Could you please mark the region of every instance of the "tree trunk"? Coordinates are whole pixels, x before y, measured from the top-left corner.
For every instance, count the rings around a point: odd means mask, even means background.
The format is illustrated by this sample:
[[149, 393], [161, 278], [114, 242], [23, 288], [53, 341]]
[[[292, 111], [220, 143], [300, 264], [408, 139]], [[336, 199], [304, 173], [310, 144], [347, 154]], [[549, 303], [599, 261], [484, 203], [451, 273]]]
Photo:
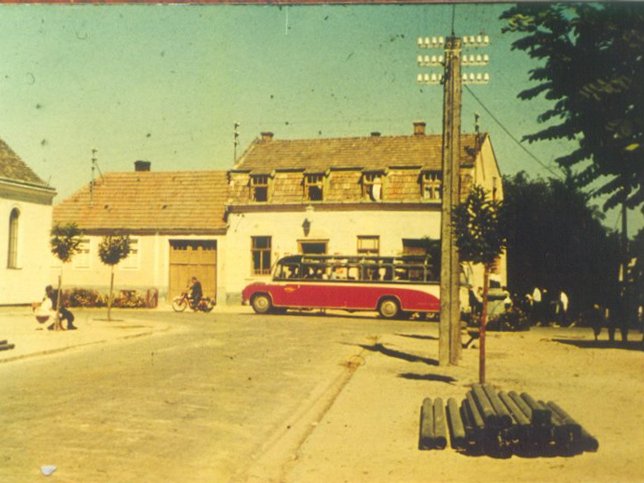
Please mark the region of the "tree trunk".
[[111, 311], [113, 300], [114, 275], [114, 265], [111, 265], [110, 289], [109, 293], [108, 302], [108, 310], [107, 317], [108, 321], [111, 321]]
[[62, 272], [58, 277], [58, 285], [57, 290], [56, 305], [54, 308], [55, 311], [53, 324], [54, 330], [62, 330], [62, 327], [59, 314], [60, 314], [60, 310], [62, 297]]
[[484, 267], [483, 295], [482, 308], [480, 320], [479, 337], [479, 380], [480, 384], [484, 384], [486, 382], [485, 371], [485, 348], [487, 316], [489, 282], [490, 266], [486, 263]]

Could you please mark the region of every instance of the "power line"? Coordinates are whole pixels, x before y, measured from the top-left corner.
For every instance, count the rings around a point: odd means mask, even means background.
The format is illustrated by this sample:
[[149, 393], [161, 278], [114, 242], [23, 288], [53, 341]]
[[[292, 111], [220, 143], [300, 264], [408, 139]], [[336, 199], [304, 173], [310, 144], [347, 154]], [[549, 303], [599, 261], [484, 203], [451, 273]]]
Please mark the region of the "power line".
[[466, 89], [479, 104], [501, 128], [521, 149], [533, 159], [541, 166], [556, 177], [562, 180], [564, 179], [561, 173], [554, 170], [538, 158], [521, 143], [489, 109], [483, 103], [466, 84], [465, 87]]

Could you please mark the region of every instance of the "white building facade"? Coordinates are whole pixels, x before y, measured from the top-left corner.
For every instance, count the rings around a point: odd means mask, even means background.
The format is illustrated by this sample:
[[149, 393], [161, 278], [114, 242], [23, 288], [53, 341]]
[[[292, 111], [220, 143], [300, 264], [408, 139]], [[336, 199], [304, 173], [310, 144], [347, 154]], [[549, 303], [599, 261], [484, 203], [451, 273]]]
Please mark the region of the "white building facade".
[[52, 215], [52, 204], [56, 192], [38, 177], [1, 139], [0, 142], [0, 258], [0, 305], [28, 304], [41, 299], [44, 293], [44, 288], [49, 280], [50, 251], [49, 243]]

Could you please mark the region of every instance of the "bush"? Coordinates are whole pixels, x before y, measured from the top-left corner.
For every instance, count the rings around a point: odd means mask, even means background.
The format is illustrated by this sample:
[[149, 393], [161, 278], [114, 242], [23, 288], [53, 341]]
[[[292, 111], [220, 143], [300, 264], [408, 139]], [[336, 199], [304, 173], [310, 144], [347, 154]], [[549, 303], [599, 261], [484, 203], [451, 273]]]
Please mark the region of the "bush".
[[[107, 296], [96, 290], [92, 290], [80, 288], [74, 288], [63, 292], [63, 304], [69, 307], [83, 307], [92, 308], [105, 307], [107, 304]], [[124, 308], [142, 308], [147, 306], [146, 301], [146, 296], [135, 290], [122, 290], [119, 295], [114, 298], [113, 307]]]
[[105, 298], [99, 291], [79, 288], [75, 288], [64, 292], [63, 297], [63, 303], [70, 307], [103, 307], [107, 304]]

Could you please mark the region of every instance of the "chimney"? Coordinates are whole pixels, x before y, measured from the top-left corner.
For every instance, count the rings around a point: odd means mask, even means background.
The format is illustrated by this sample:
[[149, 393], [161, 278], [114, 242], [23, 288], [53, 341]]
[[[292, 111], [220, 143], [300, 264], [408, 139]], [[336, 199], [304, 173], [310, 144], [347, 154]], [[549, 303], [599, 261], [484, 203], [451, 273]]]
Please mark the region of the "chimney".
[[376, 131], [372, 131], [374, 132], [371, 132], [371, 137], [380, 137], [381, 135], [381, 133]]
[[274, 134], [273, 132], [261, 132], [261, 140], [264, 142], [268, 142], [272, 141]]
[[413, 123], [414, 131], [414, 135], [417, 136], [423, 136], [425, 135], [425, 131], [426, 123], [422, 121], [418, 121]]
[[151, 161], [138, 160], [134, 162], [135, 168], [135, 172], [146, 172], [151, 170]]

